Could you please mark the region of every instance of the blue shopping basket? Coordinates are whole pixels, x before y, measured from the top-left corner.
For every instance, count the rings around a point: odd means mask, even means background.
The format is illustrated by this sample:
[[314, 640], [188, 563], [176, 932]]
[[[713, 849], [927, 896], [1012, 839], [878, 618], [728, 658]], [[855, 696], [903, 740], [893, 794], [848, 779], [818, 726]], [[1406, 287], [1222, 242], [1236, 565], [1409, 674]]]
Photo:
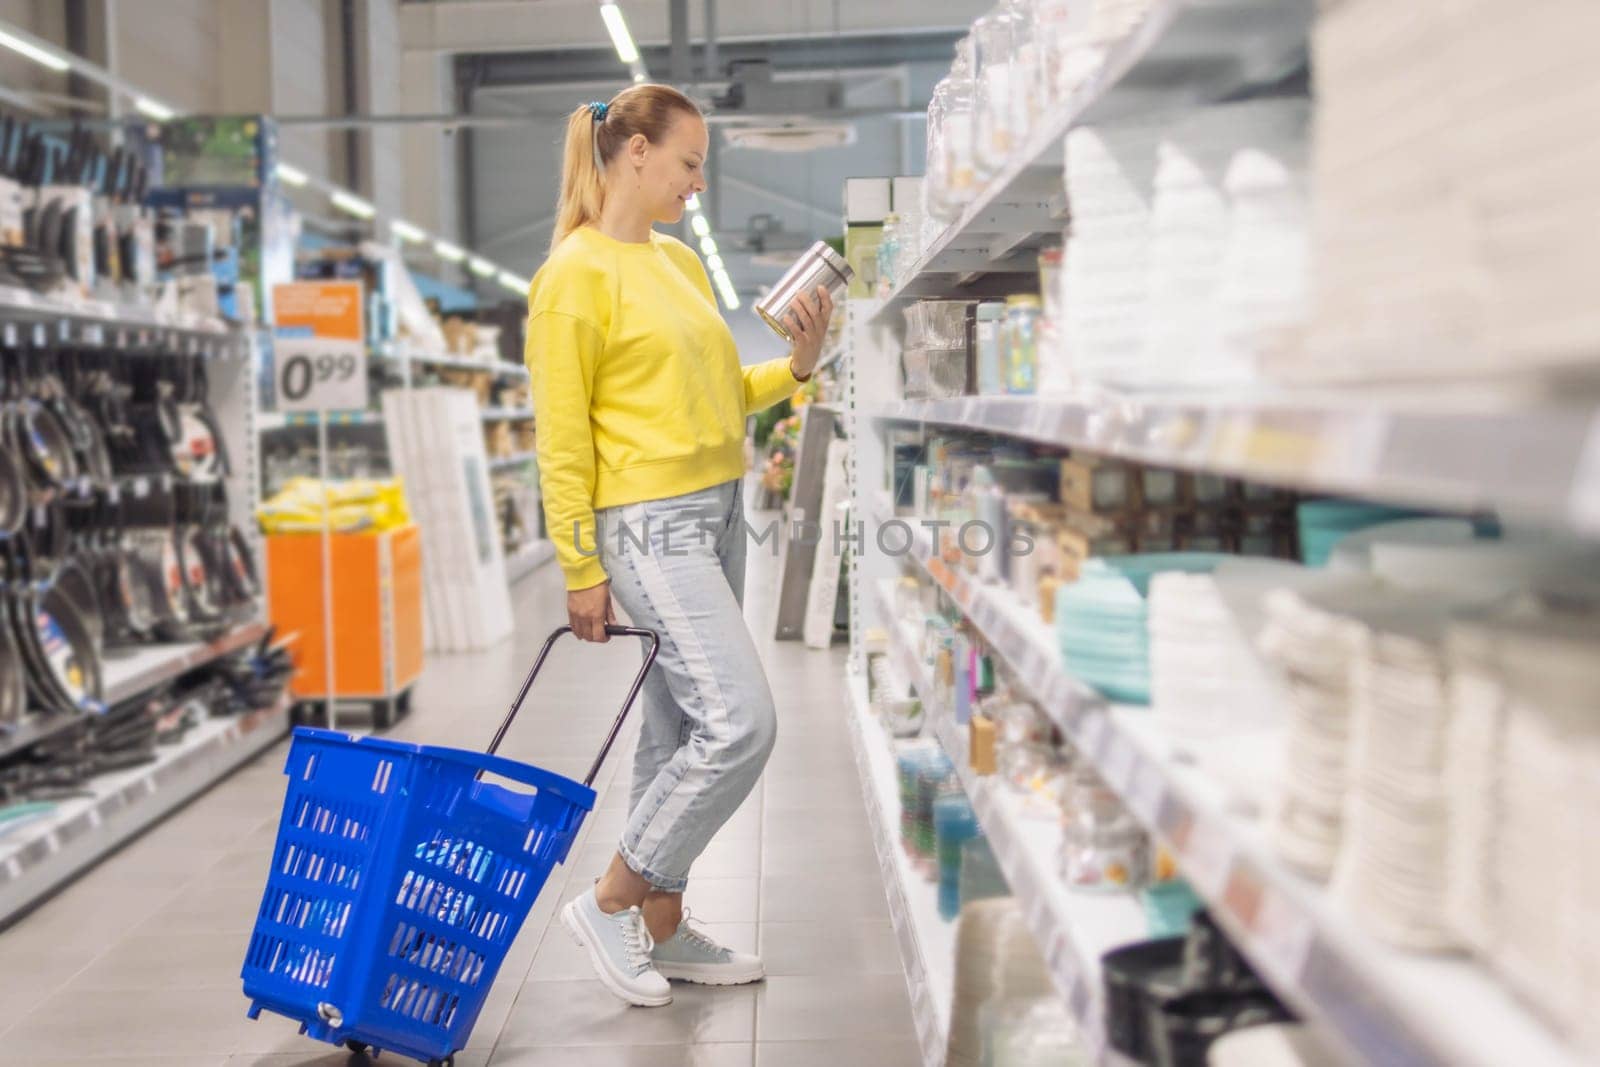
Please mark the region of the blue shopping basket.
[[[654, 631], [607, 625], [609, 635], [647, 637], [650, 645], [628, 696], [583, 784], [495, 754], [556, 640], [571, 627], [550, 634], [486, 754], [306, 728], [295, 729], [285, 771], [289, 779], [271, 868], [241, 974], [252, 1020], [265, 1009], [298, 1021], [309, 1036], [358, 1051], [382, 1048], [440, 1067], [463, 1047], [508, 950], [555, 863], [563, 862], [596, 796], [590, 788], [644, 682], [660, 646]], [[479, 781], [485, 771], [531, 788], [525, 791]]]

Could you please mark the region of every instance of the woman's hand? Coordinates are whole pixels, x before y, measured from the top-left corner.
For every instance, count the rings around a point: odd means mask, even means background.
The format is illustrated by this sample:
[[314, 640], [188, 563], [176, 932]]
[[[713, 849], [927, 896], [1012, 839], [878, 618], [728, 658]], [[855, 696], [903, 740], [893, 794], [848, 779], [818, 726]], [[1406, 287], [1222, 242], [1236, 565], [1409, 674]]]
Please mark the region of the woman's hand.
[[834, 306], [831, 295], [826, 287], [818, 285], [814, 295], [801, 294], [796, 299], [785, 319], [785, 324], [794, 338], [794, 347], [791, 357], [791, 366], [796, 377], [802, 379], [809, 378], [814, 371], [822, 350]]
[[574, 634], [582, 640], [603, 643], [610, 639], [604, 627], [615, 622], [614, 612], [608, 581], [586, 589], [567, 591], [567, 605], [569, 623]]

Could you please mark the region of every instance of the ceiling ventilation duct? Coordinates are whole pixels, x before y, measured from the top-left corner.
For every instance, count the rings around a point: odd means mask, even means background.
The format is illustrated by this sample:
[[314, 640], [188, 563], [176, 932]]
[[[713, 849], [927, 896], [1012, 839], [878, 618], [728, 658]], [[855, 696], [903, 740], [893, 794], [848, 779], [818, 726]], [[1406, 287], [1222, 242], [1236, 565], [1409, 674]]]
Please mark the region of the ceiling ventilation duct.
[[791, 125], [775, 126], [731, 126], [724, 129], [725, 139], [731, 147], [774, 152], [801, 152], [824, 148], [839, 147], [855, 143], [856, 132], [853, 126], [845, 123], [810, 123], [800, 122]]
[[746, 114], [752, 116], [753, 124], [723, 127], [728, 144], [746, 149], [780, 152], [797, 152], [854, 144], [855, 131], [852, 125], [823, 117], [842, 106], [844, 95], [843, 83], [836, 78], [798, 78], [775, 80], [770, 60], [744, 60], [730, 65], [728, 91], [713, 102], [719, 116]]

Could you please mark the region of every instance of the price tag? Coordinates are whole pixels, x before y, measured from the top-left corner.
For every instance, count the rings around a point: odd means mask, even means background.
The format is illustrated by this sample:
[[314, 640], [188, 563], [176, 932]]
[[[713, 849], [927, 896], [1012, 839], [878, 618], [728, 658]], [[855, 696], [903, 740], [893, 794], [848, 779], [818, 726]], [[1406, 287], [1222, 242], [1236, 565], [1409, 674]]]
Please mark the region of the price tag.
[[1080, 722], [1079, 748], [1084, 755], [1092, 759], [1098, 757], [1108, 728], [1105, 713], [1101, 711], [1085, 715]]
[[121, 490], [119, 485], [114, 482], [108, 486], [107, 493], [107, 501], [109, 505], [116, 506], [120, 504], [121, 498]]
[[300, 412], [364, 410], [368, 403], [367, 361], [360, 342], [314, 338], [279, 338], [274, 341], [274, 376], [279, 410], [290, 413]]
[[1232, 845], [1224, 827], [1211, 820], [1195, 818], [1182, 849], [1181, 860], [1191, 882], [1202, 897], [1211, 898], [1220, 893], [1224, 887], [1232, 857]]
[[59, 341], [64, 343], [71, 341], [72, 324], [70, 320], [62, 319], [57, 322], [57, 336]]
[[32, 340], [35, 347], [43, 347], [47, 345], [48, 341], [48, 333], [44, 323], [35, 323], [32, 332]]
[[81, 338], [84, 343], [98, 346], [105, 344], [105, 334], [104, 327], [98, 324], [86, 324], [81, 331]]
[[1142, 821], [1153, 826], [1158, 818], [1165, 789], [1164, 776], [1158, 764], [1151, 760], [1143, 760], [1136, 766], [1128, 792], [1129, 806]]
[[1252, 930], [1261, 947], [1261, 954], [1269, 965], [1294, 981], [1298, 981], [1303, 975], [1314, 937], [1313, 925], [1306, 916], [1297, 910], [1280, 892], [1269, 889], [1264, 892], [1257, 910]]
[[13, 348], [17, 346], [18, 342], [18, 334], [15, 324], [9, 322], [4, 324], [3, 342], [5, 346]]
[[150, 486], [148, 478], [144, 476], [138, 476], [132, 483], [131, 487], [135, 499], [143, 499], [147, 497], [150, 490]]
[[1109, 748], [1101, 763], [1102, 778], [1118, 793], [1125, 796], [1130, 792], [1136, 759], [1136, 753], [1132, 744], [1126, 736], [1119, 734], [1112, 734], [1108, 742]]

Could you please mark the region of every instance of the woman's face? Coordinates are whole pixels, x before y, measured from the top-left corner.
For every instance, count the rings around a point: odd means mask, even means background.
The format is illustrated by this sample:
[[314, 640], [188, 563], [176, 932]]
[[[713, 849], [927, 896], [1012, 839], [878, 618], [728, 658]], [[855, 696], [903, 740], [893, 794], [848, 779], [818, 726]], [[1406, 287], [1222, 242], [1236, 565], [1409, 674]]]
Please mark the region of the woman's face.
[[637, 177], [637, 190], [654, 223], [675, 223], [681, 220], [688, 199], [706, 189], [704, 166], [709, 146], [709, 136], [706, 124], [700, 116], [679, 113], [659, 143], [652, 144], [642, 136], [634, 136], [628, 147], [628, 160]]

